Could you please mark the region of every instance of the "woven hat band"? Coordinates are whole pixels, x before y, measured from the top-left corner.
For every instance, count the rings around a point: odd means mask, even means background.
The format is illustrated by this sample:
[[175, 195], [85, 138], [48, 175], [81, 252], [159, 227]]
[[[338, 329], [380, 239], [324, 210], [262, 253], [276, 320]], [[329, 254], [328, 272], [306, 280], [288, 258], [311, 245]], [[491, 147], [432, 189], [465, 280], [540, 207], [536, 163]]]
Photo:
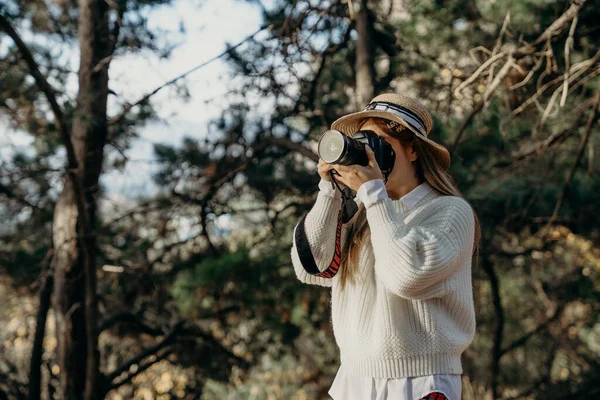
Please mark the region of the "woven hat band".
[[398, 116], [408, 123], [426, 137], [427, 133], [424, 122], [415, 114], [411, 110], [393, 103], [385, 102], [372, 102], [367, 105], [362, 111], [375, 110], [380, 111], [389, 112]]

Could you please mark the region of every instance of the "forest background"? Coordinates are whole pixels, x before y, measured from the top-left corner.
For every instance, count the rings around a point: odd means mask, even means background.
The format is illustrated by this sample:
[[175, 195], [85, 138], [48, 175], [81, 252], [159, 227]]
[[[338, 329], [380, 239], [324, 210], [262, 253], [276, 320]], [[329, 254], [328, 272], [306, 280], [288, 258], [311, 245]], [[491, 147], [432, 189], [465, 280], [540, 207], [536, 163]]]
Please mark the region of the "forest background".
[[600, 6], [589, 0], [420, 0], [2, 0], [0, 6], [0, 399], [324, 399], [340, 363], [330, 324], [328, 289], [300, 284], [293, 271], [290, 254], [293, 227], [313, 205], [318, 187], [316, 141], [338, 116], [361, 109], [376, 93], [396, 92], [420, 99], [436, 118], [431, 136], [451, 150], [453, 178], [482, 221], [481, 257], [473, 268], [478, 335], [463, 357], [463, 399], [570, 399], [598, 395], [600, 372], [600, 236], [597, 206], [600, 202], [598, 109], [600, 102]]

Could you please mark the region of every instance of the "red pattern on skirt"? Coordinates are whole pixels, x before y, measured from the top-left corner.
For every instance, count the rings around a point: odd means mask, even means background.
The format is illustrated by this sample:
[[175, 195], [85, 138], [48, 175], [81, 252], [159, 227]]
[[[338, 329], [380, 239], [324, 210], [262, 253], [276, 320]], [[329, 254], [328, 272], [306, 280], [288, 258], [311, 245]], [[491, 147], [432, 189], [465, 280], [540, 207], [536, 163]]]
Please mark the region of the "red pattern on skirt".
[[449, 400], [445, 395], [439, 392], [432, 392], [427, 395], [421, 398], [420, 400]]

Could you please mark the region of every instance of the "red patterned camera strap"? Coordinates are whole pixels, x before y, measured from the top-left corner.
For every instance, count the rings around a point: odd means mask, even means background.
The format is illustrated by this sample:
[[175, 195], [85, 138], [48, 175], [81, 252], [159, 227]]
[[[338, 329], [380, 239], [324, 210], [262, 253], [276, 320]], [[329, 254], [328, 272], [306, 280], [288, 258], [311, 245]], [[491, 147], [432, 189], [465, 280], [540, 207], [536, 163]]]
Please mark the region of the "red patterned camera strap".
[[341, 216], [338, 219], [336, 230], [335, 251], [331, 263], [324, 271], [320, 271], [317, 266], [308, 241], [305, 230], [305, 224], [306, 214], [296, 227], [295, 237], [295, 241], [298, 252], [299, 258], [306, 272], [315, 276], [332, 279], [336, 275], [340, 267], [341, 259], [341, 235], [343, 223]]

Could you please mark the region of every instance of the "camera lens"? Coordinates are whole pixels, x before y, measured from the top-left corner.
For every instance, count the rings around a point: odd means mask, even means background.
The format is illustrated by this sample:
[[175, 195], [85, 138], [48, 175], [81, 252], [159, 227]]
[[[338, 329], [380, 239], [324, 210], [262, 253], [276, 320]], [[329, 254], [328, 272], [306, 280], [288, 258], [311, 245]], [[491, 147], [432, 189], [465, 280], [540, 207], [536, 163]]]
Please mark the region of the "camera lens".
[[321, 159], [328, 163], [336, 163], [344, 154], [346, 146], [346, 142], [344, 136], [341, 132], [334, 130], [329, 130], [324, 133], [319, 141], [318, 148], [318, 152]]

